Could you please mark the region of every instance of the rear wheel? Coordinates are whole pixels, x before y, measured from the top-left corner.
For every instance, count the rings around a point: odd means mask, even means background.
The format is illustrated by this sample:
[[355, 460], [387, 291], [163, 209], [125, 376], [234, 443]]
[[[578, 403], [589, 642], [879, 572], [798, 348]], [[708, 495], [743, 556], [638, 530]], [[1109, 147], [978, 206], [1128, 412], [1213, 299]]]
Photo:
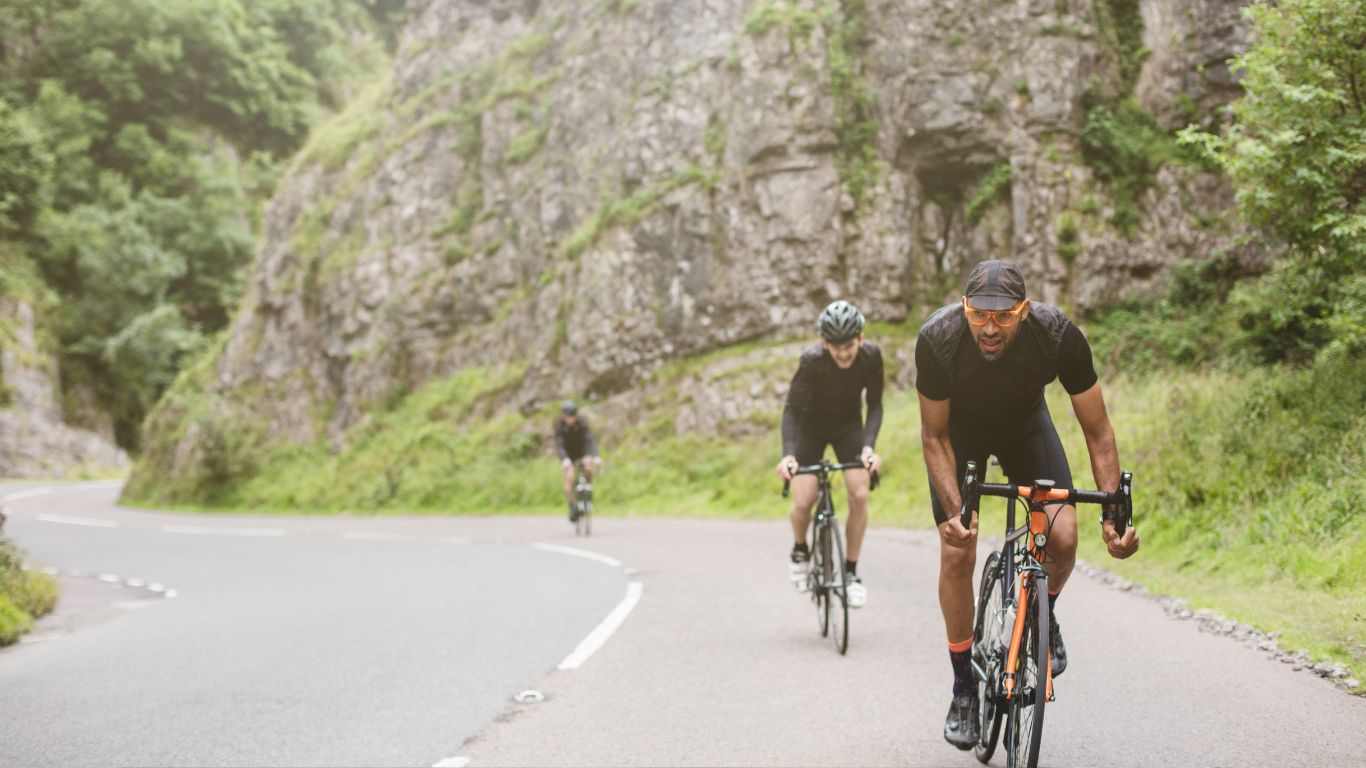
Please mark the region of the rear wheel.
[[833, 639], [836, 650], [842, 655], [847, 652], [848, 642], [848, 624], [849, 610], [847, 598], [847, 587], [844, 563], [844, 547], [841, 533], [832, 515], [828, 519], [832, 522], [828, 527], [830, 534], [829, 538], [834, 544], [829, 558], [827, 584], [831, 585], [828, 592], [828, 602]]
[[1002, 562], [999, 552], [992, 552], [982, 570], [973, 639], [972, 656], [974, 667], [986, 676], [976, 678], [979, 703], [979, 741], [975, 749], [975, 755], [980, 762], [987, 763], [994, 753], [1000, 733], [1001, 723], [1005, 713], [997, 697], [999, 675], [1005, 646], [1009, 640], [1008, 628], [1004, 628], [1005, 610], [1005, 598]]
[[1046, 578], [1039, 574], [1030, 580], [1020, 610], [1027, 610], [1021, 640], [1014, 695], [1010, 704], [1006, 728], [1009, 767], [1036, 768], [1039, 756], [1047, 691], [1048, 645], [1049, 618], [1046, 596]]

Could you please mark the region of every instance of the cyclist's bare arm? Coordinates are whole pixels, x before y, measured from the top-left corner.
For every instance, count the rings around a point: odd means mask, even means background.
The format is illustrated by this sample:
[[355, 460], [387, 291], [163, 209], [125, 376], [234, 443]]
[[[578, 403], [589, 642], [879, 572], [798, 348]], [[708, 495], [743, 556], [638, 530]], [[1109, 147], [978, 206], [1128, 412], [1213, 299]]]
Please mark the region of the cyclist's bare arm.
[[[922, 443], [924, 456], [928, 470], [942, 505], [947, 510], [958, 510], [961, 506], [958, 480], [955, 476], [956, 461], [949, 435], [950, 400], [933, 401], [918, 392], [922, 427]], [[975, 520], [971, 531], [964, 529], [956, 514], [949, 513], [948, 521], [940, 528], [947, 526], [946, 534], [950, 542], [960, 545], [968, 544], [976, 530]]]
[[[1071, 397], [1073, 408], [1086, 440], [1097, 488], [1111, 493], [1119, 487], [1120, 469], [1114, 432], [1108, 417], [1100, 384], [1098, 382], [1087, 390]], [[1137, 531], [1130, 527], [1121, 538], [1115, 534], [1113, 521], [1105, 521], [1102, 525], [1102, 535], [1111, 556], [1121, 559], [1128, 557], [1137, 551], [1139, 545]]]

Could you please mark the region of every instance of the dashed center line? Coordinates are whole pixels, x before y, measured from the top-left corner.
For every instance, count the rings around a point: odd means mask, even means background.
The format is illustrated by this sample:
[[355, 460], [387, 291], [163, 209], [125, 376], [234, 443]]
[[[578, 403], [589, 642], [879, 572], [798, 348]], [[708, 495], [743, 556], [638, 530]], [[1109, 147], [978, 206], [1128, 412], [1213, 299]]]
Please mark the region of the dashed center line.
[[111, 528], [119, 527], [116, 522], [109, 520], [81, 517], [67, 516], [41, 513], [34, 516], [38, 520], [46, 522], [94, 527]]
[[470, 762], [469, 756], [454, 756], [445, 758], [434, 764], [433, 768], [465, 768]]
[[176, 525], [167, 525], [160, 528], [165, 533], [200, 535], [215, 535], [261, 537], [279, 537], [287, 535], [285, 530], [276, 528], [238, 528]]

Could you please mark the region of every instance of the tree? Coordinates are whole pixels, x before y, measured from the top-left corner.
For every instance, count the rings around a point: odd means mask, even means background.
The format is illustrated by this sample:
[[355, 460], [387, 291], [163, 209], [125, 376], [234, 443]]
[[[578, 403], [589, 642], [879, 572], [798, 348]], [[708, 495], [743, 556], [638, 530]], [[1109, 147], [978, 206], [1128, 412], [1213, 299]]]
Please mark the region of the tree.
[[1288, 247], [1288, 258], [1260, 285], [1241, 294], [1247, 308], [1242, 323], [1266, 360], [1305, 358], [1324, 346], [1359, 348], [1366, 337], [1360, 322], [1363, 257], [1366, 253], [1366, 65], [1366, 10], [1355, 0], [1281, 0], [1275, 3], [1259, 2], [1244, 10], [1253, 27], [1255, 44], [1235, 62], [1246, 94], [1233, 104], [1234, 120], [1221, 137], [1187, 128], [1182, 140], [1201, 147], [1226, 171], [1234, 186], [1240, 210], [1248, 223], [1268, 231]]

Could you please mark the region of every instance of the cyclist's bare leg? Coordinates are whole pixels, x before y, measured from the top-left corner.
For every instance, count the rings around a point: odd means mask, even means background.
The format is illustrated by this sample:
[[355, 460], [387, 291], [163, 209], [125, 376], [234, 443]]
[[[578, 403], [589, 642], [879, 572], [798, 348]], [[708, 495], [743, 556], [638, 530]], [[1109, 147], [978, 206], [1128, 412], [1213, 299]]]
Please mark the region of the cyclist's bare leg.
[[973, 619], [974, 597], [972, 587], [973, 573], [975, 566], [977, 540], [975, 536], [964, 546], [956, 546], [947, 536], [948, 522], [939, 524], [940, 538], [940, 557], [939, 596], [949, 642], [955, 643], [970, 639], [973, 632]]
[[580, 463], [586, 479], [590, 484], [593, 480], [593, 474], [594, 462], [588, 458], [580, 459]]
[[858, 561], [862, 542], [868, 523], [868, 502], [870, 482], [869, 472], [862, 469], [844, 470], [844, 480], [848, 501], [849, 512], [846, 527], [847, 550], [846, 554], [847, 560]]
[[813, 475], [798, 475], [791, 480], [791, 492], [792, 504], [789, 515], [794, 535], [794, 542], [805, 543], [807, 539], [807, 532], [810, 525], [811, 511], [817, 497], [819, 488], [817, 478]]
[[564, 468], [563, 492], [568, 503], [572, 504], [575, 501], [573, 488], [574, 478], [574, 467], [572, 463]]
[[1049, 562], [1044, 565], [1049, 577], [1049, 591], [1056, 594], [1061, 591], [1074, 567], [1076, 558], [1077, 538], [1077, 522], [1075, 506], [1069, 505], [1050, 505], [1047, 510], [1053, 522], [1049, 534], [1046, 550]]

